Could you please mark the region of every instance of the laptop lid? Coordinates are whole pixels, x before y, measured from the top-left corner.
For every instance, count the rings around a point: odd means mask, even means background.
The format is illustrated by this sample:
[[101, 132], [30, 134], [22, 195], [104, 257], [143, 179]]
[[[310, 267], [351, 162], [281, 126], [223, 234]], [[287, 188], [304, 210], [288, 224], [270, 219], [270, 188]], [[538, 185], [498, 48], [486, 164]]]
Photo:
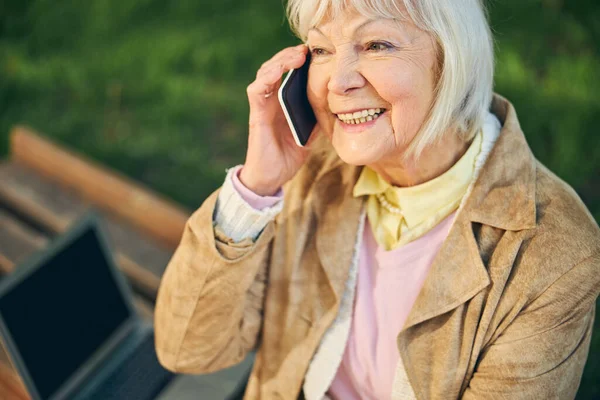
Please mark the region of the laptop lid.
[[8, 351], [33, 400], [57, 400], [66, 398], [94, 369], [96, 365], [110, 353], [138, 321], [128, 284], [116, 267], [95, 213], [90, 212], [65, 233], [40, 252], [33, 256], [0, 283], [0, 330]]

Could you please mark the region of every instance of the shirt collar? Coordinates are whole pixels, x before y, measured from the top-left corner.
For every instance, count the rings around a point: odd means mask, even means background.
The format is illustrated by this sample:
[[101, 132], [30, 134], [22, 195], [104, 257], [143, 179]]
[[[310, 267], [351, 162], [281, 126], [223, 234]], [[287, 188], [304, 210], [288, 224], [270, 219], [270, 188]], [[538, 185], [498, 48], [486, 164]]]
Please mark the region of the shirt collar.
[[407, 187], [397, 187], [390, 184], [369, 167], [364, 167], [358, 180], [353, 189], [354, 197], [383, 193], [393, 205], [400, 207], [407, 225], [410, 229], [427, 220], [432, 216], [437, 214], [440, 210], [451, 203], [455, 203], [463, 197], [474, 176], [475, 161], [481, 150], [482, 136], [478, 133], [465, 153], [451, 168], [438, 177], [418, 185]]

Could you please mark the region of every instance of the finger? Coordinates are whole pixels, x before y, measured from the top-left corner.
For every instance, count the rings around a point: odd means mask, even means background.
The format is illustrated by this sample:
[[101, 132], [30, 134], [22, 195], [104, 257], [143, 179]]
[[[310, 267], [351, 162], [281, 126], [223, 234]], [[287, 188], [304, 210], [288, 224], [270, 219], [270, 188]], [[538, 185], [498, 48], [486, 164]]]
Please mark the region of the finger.
[[260, 95], [269, 97], [277, 90], [278, 90], [281, 83], [281, 78], [284, 73], [293, 68], [297, 68], [301, 66], [303, 62], [303, 60], [297, 58], [293, 58], [281, 63], [271, 65], [269, 69], [266, 69], [259, 72], [257, 78], [248, 88], [248, 95], [258, 96]]
[[274, 95], [281, 85], [281, 79], [282, 75], [291, 69], [298, 68], [304, 63], [307, 50], [307, 46], [302, 45], [292, 48], [288, 48], [283, 50], [262, 66], [257, 73], [257, 77], [255, 81], [250, 84], [247, 88], [247, 94], [251, 103], [255, 103], [264, 104], [264, 102], [276, 97]]
[[304, 60], [304, 56], [301, 55], [282, 60], [279, 62], [273, 62], [267, 67], [258, 71], [257, 74], [256, 81], [265, 81], [269, 84], [272, 84], [281, 80], [282, 75], [292, 69], [298, 68], [303, 64]]
[[274, 60], [257, 71], [256, 78], [258, 80], [263, 79], [267, 75], [271, 75], [275, 69], [278, 72], [280, 76], [291, 69], [299, 68], [303, 64], [305, 60], [305, 56], [300, 54], [296, 54], [282, 59]]
[[263, 63], [262, 66], [265, 66], [274, 61], [276, 62], [282, 60], [280, 59], [285, 59], [296, 54], [306, 54], [308, 48], [304, 45], [297, 45], [299, 46], [289, 47], [284, 49], [280, 51], [274, 55], [268, 60]]
[[285, 66], [291, 61], [294, 66], [293, 67], [289, 67], [286, 69], [297, 68], [298, 66], [298, 62], [301, 66], [304, 61], [306, 56], [306, 46], [300, 45], [304, 48], [300, 48], [299, 46], [291, 48], [287, 48], [278, 53], [269, 60], [262, 64], [262, 65], [257, 72], [257, 77], [263, 72], [268, 71], [277, 66], [283, 65]]
[[248, 97], [251, 103], [257, 100], [261, 102], [275, 98], [274, 94], [277, 92], [281, 83], [281, 69], [273, 68], [270, 72], [266, 72], [258, 79], [249, 85], [247, 89]]
[[285, 59], [295, 57], [302, 56], [303, 59], [307, 52], [307, 48], [305, 45], [295, 46], [296, 47], [287, 48], [281, 51], [271, 58], [267, 63], [272, 60], [276, 62], [280, 62]]

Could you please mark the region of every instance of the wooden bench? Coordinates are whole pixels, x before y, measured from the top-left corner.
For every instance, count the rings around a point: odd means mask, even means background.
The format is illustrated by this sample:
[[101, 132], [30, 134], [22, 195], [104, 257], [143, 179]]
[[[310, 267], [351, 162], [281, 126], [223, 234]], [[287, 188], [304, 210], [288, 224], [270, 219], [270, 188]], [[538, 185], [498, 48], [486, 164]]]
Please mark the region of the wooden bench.
[[[0, 162], [0, 275], [10, 274], [17, 264], [44, 247], [54, 237], [68, 229], [70, 225], [92, 207], [98, 210], [117, 263], [134, 290], [136, 308], [145, 319], [152, 320], [154, 303], [161, 276], [179, 240], [190, 212], [180, 207], [121, 175], [54, 144], [27, 128], [17, 127], [11, 131], [10, 158]], [[0, 351], [0, 399], [29, 399], [28, 395], [5, 353]]]

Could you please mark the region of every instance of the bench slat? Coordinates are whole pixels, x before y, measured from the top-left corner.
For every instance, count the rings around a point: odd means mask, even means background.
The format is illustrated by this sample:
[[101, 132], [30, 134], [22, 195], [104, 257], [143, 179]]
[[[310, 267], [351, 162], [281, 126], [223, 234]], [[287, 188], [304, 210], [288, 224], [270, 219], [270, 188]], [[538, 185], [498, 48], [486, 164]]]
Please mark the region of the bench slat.
[[126, 177], [94, 162], [81, 155], [65, 149], [40, 136], [30, 129], [19, 125], [11, 130], [11, 157], [21, 164], [29, 167], [37, 173], [59, 183], [61, 187], [73, 189], [83, 198], [101, 208], [108, 211], [141, 230], [165, 245], [172, 251], [179, 243], [186, 222], [191, 212]]
[[4, 362], [0, 362], [0, 393], [2, 399], [19, 400], [30, 400], [29, 394], [27, 392], [24, 385], [16, 372], [11, 368], [9, 364], [5, 364]]
[[9, 273], [12, 269], [11, 264], [18, 263], [25, 259], [26, 257], [47, 244], [48, 240], [42, 235], [27, 226], [23, 224], [3, 209], [0, 209], [0, 253], [4, 261], [0, 261], [0, 267], [3, 273]]
[[[0, 163], [0, 202], [30, 218], [43, 229], [53, 234], [58, 234], [63, 232], [90, 208], [90, 204], [83, 201], [74, 194], [56, 184], [41, 177], [25, 167], [11, 162]], [[149, 238], [144, 237], [133, 229], [118, 221], [113, 217], [101, 212], [104, 221], [103, 226], [107, 234], [111, 246], [115, 251], [115, 258], [136, 289], [153, 301], [156, 296], [160, 278], [171, 256], [170, 252], [160, 247]]]

